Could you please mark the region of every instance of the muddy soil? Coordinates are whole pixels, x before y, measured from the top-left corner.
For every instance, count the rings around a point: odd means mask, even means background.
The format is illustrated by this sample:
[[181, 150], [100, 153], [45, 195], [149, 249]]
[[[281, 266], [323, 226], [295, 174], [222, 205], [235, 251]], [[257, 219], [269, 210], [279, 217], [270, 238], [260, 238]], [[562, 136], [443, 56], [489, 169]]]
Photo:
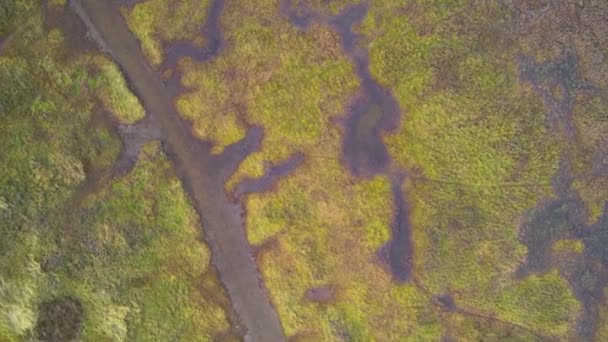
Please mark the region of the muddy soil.
[[335, 299], [337, 294], [337, 290], [335, 286], [331, 285], [321, 285], [323, 286], [318, 286], [310, 289], [306, 291], [304, 295], [304, 299], [310, 302], [322, 304], [332, 303]]
[[84, 311], [82, 305], [79, 300], [69, 297], [52, 300], [42, 303], [39, 308], [38, 319], [36, 330], [39, 339], [43, 341], [72, 341], [77, 340], [81, 332], [84, 318]]

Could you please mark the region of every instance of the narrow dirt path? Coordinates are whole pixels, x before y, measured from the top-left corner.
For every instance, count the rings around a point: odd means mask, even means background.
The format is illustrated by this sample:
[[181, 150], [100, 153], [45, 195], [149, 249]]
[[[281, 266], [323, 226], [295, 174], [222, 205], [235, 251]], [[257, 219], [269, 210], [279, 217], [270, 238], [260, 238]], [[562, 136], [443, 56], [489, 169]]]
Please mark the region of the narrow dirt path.
[[[71, 6], [87, 25], [91, 37], [95, 39], [103, 50], [111, 55], [126, 76], [131, 88], [141, 101], [146, 109], [148, 117], [139, 127], [130, 127], [125, 133], [135, 134], [137, 139], [151, 121], [157, 122], [159, 129], [158, 136], [175, 167], [177, 175], [182, 181], [201, 219], [206, 239], [211, 249], [213, 262], [229, 295], [236, 313], [246, 328], [245, 341], [284, 341], [285, 339], [278, 317], [271, 304], [261, 280], [243, 227], [241, 206], [231, 202], [224, 189], [224, 182], [247, 155], [258, 148], [263, 133], [261, 128], [255, 127], [250, 129], [245, 139], [228, 147], [222, 156], [211, 155], [209, 144], [192, 136], [190, 125], [181, 119], [174, 107], [171, 93], [166, 88], [159, 74], [151, 69], [141, 51], [139, 44], [128, 28], [115, 4], [106, 0], [72, 0]], [[133, 156], [127, 155], [127, 161]]]

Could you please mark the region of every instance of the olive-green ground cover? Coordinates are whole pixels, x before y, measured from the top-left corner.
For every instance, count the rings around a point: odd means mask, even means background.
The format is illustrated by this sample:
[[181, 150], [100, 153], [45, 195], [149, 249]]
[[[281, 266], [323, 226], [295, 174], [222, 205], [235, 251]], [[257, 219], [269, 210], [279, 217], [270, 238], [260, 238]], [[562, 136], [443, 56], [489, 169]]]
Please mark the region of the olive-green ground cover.
[[209, 340], [230, 328], [223, 308], [228, 304], [209, 261], [209, 251], [201, 240], [199, 222], [169, 164], [156, 142], [148, 145], [133, 172], [111, 180], [107, 175], [121, 148], [109, 118], [122, 122], [132, 122], [144, 116], [142, 107], [126, 87], [126, 82], [114, 64], [92, 51], [79, 51], [65, 43], [65, 37], [59, 29], [44, 32], [42, 10], [37, 1], [18, 1], [1, 5], [1, 13], [13, 21], [2, 20], [2, 36], [13, 33], [0, 58], [0, 144], [2, 148], [0, 155], [0, 260], [0, 341], [36, 340], [43, 337], [58, 340], [76, 337], [85, 341]]

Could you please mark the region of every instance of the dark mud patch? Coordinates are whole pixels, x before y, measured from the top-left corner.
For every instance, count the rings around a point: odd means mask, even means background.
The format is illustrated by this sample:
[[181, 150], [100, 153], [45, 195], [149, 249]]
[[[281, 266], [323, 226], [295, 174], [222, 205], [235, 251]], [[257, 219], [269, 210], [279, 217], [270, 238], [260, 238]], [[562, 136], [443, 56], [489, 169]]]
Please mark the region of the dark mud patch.
[[411, 280], [412, 272], [413, 244], [411, 234], [410, 213], [410, 209], [402, 190], [403, 176], [393, 176], [391, 181], [392, 185], [393, 204], [395, 209], [393, 220], [391, 227], [391, 238], [378, 252], [379, 258], [390, 268], [394, 281], [401, 283]]
[[261, 258], [266, 254], [276, 250], [280, 249], [280, 242], [278, 236], [274, 235], [259, 244], [254, 246], [254, 256], [259, 265], [259, 263]]
[[46, 273], [50, 273], [58, 269], [63, 265], [65, 261], [65, 257], [60, 253], [52, 253], [51, 255], [45, 256], [43, 260], [40, 264], [40, 265], [42, 272]]
[[308, 30], [311, 25], [316, 21], [320, 20], [323, 17], [311, 10], [305, 3], [300, 2], [296, 3], [292, 0], [284, 0], [281, 4], [281, 11], [284, 16], [286, 16], [292, 25], [301, 30], [304, 31]]
[[338, 289], [333, 285], [321, 285], [323, 286], [318, 286], [307, 290], [304, 294], [303, 299], [309, 302], [321, 304], [329, 304], [335, 302], [338, 295]]
[[81, 33], [87, 30], [81, 19], [66, 6], [56, 7], [58, 6], [50, 6], [45, 2], [43, 5], [43, 27], [47, 32], [53, 29], [59, 29], [64, 36], [66, 48], [65, 50], [69, 57], [76, 56], [84, 52], [93, 52], [97, 50], [97, 47], [94, 42], [85, 38]]
[[43, 341], [56, 342], [74, 341], [78, 339], [82, 329], [84, 311], [82, 305], [78, 299], [67, 297], [42, 303], [39, 307], [38, 320], [36, 330], [39, 340]]
[[450, 312], [454, 312], [458, 310], [458, 307], [457, 307], [453, 297], [448, 293], [444, 293], [446, 294], [441, 294], [433, 297], [433, 301], [445, 311]]
[[150, 141], [160, 139], [161, 135], [160, 131], [160, 127], [156, 121], [152, 116], [148, 115], [145, 118], [134, 124], [124, 125], [118, 125], [117, 130], [122, 141], [123, 145], [120, 155], [113, 167], [112, 172], [113, 176], [123, 175], [131, 171], [135, 165], [138, 159], [140, 151], [144, 144]]
[[[103, 104], [97, 103], [94, 108], [90, 119], [86, 127], [87, 133], [92, 136], [96, 136], [98, 132], [104, 130], [109, 133], [110, 137], [121, 142], [121, 147], [116, 159], [110, 167], [96, 165], [88, 158], [82, 159], [85, 179], [76, 189], [66, 208], [66, 216], [71, 218], [74, 211], [87, 197], [100, 191], [114, 179], [130, 172], [136, 164], [141, 148], [147, 142], [159, 139], [160, 135], [160, 128], [155, 120], [149, 116], [133, 124], [127, 125], [120, 124], [112, 114], [103, 109]], [[97, 151], [101, 151], [109, 146], [94, 138], [93, 142]]]
[[588, 255], [585, 255], [585, 259], [575, 270], [568, 272], [561, 271], [570, 284], [576, 297], [582, 303], [582, 311], [577, 321], [577, 328], [579, 336], [585, 341], [592, 341], [599, 326], [599, 310], [602, 304], [605, 300], [603, 289], [608, 285], [608, 269], [605, 264], [601, 264]]
[[520, 78], [523, 81], [531, 84], [535, 92], [541, 97], [544, 104], [547, 109], [547, 120], [551, 127], [558, 127], [558, 125], [562, 125], [567, 138], [573, 139], [577, 136], [576, 127], [572, 120], [573, 111], [575, 103], [575, 93], [581, 91], [594, 91], [595, 87], [582, 81], [578, 69], [578, 59], [575, 51], [569, 50], [565, 54], [561, 59], [554, 61], [542, 63], [537, 63], [529, 57], [521, 55], [518, 58]]
[[582, 235], [582, 240], [585, 246], [585, 250], [582, 261], [571, 270], [562, 271], [572, 286], [576, 297], [583, 303], [583, 310], [578, 322], [578, 326], [579, 334], [586, 340], [592, 340], [596, 333], [598, 326], [599, 309], [601, 304], [605, 301], [604, 289], [608, 284], [608, 198], [604, 206], [604, 212], [601, 218], [595, 223], [585, 229]]
[[354, 175], [362, 177], [371, 177], [378, 174], [386, 173], [389, 169], [391, 162], [390, 156], [382, 138], [382, 133], [396, 129], [399, 113], [397, 105], [387, 91], [374, 84], [370, 84], [366, 90], [365, 86], [359, 95], [350, 106], [349, 113], [343, 122], [345, 130], [343, 145], [343, 158], [350, 171]]
[[178, 70], [174, 69], [165, 69], [163, 72], [163, 81], [168, 95], [172, 98], [176, 98], [192, 90], [182, 84], [181, 79], [181, 74]]
[[581, 203], [580, 198], [572, 196], [570, 197], [557, 199], [541, 205], [528, 213], [520, 231], [520, 240], [528, 249], [525, 264], [518, 269], [517, 274], [520, 277], [524, 277], [530, 273], [547, 271], [550, 265], [550, 252], [552, 244], [558, 239], [573, 236], [580, 236], [584, 229], [584, 221], [586, 216], [584, 208]]
[[592, 169], [589, 176], [594, 177], [599, 177], [608, 175], [608, 149], [596, 152], [593, 158], [593, 164]]
[[4, 51], [14, 36], [15, 32], [11, 32], [11, 33], [4, 37], [0, 37], [0, 55], [2, 55]]
[[301, 29], [306, 29], [314, 22], [319, 22], [327, 25], [334, 29], [340, 37], [342, 49], [354, 65], [361, 84], [358, 94], [351, 102], [344, 119], [337, 121], [343, 125], [345, 132], [343, 147], [343, 159], [353, 175], [364, 177], [370, 177], [387, 172], [391, 163], [391, 159], [386, 147], [382, 138], [383, 134], [395, 131], [398, 127], [401, 115], [401, 110], [391, 91], [380, 84], [373, 78], [369, 70], [369, 59], [368, 52], [360, 43], [361, 37], [353, 31], [353, 26], [358, 24], [367, 16], [368, 5], [363, 3], [348, 5], [340, 13], [334, 16], [328, 16], [313, 11], [302, 2], [296, 4], [291, 0], [284, 0], [282, 4], [282, 11], [293, 25]]
[[440, 342], [455, 342], [457, 341], [448, 335], [444, 334], [444, 336], [443, 334], [440, 340]]
[[[369, 62], [366, 50], [361, 47], [358, 43], [361, 37], [353, 31], [353, 26], [361, 23], [367, 14], [368, 8], [369, 5], [362, 3], [358, 4], [353, 4], [345, 7], [338, 15], [328, 18], [328, 23], [334, 28], [341, 38], [342, 47], [356, 65], [357, 71], [369, 74], [369, 70], [367, 68]], [[361, 74], [360, 78], [365, 78]]]
[[223, 45], [223, 37], [220, 25], [220, 16], [224, 7], [224, 0], [213, 0], [209, 8], [205, 22], [200, 29], [200, 33], [206, 37], [206, 42], [204, 47], [200, 48], [196, 46], [191, 42], [185, 41], [178, 41], [168, 46], [165, 50], [165, 60], [163, 64], [164, 69], [174, 67], [180, 58], [185, 57], [189, 57], [198, 62], [203, 62], [211, 59], [217, 56]]
[[235, 198], [239, 198], [244, 195], [251, 193], [259, 193], [271, 190], [278, 180], [288, 175], [304, 162], [304, 155], [301, 153], [295, 153], [282, 163], [268, 165], [262, 177], [258, 178], [246, 178], [239, 183], [235, 188], [233, 195]]

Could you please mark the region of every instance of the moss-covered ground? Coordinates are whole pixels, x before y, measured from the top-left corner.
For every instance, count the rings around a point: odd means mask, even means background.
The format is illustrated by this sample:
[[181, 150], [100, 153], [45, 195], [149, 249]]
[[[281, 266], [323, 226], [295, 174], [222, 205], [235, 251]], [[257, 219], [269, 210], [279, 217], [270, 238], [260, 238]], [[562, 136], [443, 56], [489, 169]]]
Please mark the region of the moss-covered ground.
[[42, 9], [38, 1], [17, 1], [0, 4], [0, 13], [11, 20], [1, 20], [0, 37], [12, 35], [0, 56], [0, 147], [0, 236], [0, 341], [53, 340], [114, 341], [145, 341], [158, 340], [207, 341], [231, 329], [224, 308], [230, 307], [210, 263], [209, 252], [202, 240], [198, 220], [158, 143], [147, 144], [134, 170], [123, 177], [112, 179], [100, 176], [110, 170], [121, 148], [111, 121], [132, 122], [144, 116], [143, 108], [128, 90], [122, 75], [110, 60], [68, 44], [63, 31], [56, 29], [44, 31]]

